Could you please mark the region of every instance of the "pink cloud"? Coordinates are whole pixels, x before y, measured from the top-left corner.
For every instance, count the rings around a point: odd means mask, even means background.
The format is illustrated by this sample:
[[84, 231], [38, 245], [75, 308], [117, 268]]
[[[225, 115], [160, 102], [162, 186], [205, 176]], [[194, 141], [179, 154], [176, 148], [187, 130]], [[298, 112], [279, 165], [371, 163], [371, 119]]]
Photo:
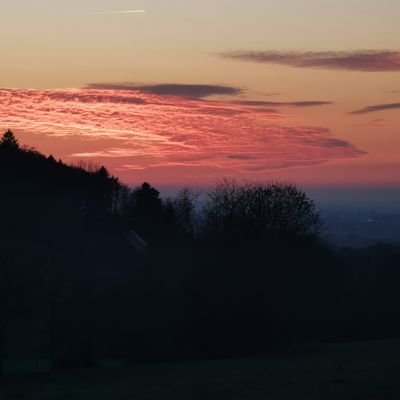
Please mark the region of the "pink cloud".
[[[358, 157], [363, 153], [348, 142], [334, 138], [328, 130], [321, 127], [297, 126], [292, 115], [278, 113], [273, 109], [259, 107], [260, 103], [206, 101], [175, 96], [154, 94], [137, 90], [86, 89], [54, 90], [0, 89], [0, 120], [4, 129], [10, 128], [22, 132], [29, 132], [44, 142], [57, 139], [60, 144], [56, 156], [68, 157], [72, 160], [79, 159], [91, 159], [108, 166], [115, 172], [165, 168], [174, 171], [192, 169], [209, 171], [218, 170], [234, 174], [246, 174], [284, 168], [318, 165], [329, 161]], [[62, 150], [63, 143], [68, 143], [67, 150]], [[286, 103], [293, 106], [298, 103]]]

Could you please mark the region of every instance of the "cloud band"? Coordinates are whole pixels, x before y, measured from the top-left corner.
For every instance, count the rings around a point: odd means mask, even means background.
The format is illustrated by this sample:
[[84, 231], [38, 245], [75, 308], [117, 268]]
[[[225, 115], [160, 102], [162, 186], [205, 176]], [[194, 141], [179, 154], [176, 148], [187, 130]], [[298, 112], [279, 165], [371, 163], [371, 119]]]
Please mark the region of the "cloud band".
[[221, 53], [220, 56], [231, 59], [252, 62], [270, 64], [276, 64], [299, 68], [313, 68], [337, 70], [348, 70], [370, 72], [400, 71], [400, 51], [394, 50], [361, 50], [359, 51], [347, 51], [337, 52], [333, 51], [315, 52], [283, 51], [241, 51]]

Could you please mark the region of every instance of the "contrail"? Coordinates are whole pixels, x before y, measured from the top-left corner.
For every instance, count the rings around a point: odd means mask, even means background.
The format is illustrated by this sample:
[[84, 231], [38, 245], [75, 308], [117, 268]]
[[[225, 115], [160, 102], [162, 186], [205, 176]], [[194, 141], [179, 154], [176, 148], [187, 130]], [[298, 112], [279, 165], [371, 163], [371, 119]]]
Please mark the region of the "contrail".
[[94, 15], [109, 15], [126, 14], [130, 14], [145, 13], [148, 11], [144, 10], [122, 10], [120, 11], [113, 11], [95, 12], [91, 14]]

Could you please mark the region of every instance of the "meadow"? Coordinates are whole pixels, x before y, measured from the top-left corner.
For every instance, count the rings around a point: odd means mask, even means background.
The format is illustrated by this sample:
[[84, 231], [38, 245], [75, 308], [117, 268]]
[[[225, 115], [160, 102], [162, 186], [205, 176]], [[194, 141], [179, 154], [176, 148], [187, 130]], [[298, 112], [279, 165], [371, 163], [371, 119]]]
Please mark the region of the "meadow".
[[276, 352], [263, 358], [204, 361], [184, 363], [135, 365], [117, 368], [92, 368], [76, 370], [60, 370], [49, 374], [25, 376], [3, 377], [0, 387], [0, 399], [59, 400], [73, 399], [77, 400], [130, 399], [134, 400], [167, 399], [189, 399], [234, 400], [239, 399], [298, 400], [369, 399], [396, 400], [400, 398], [400, 341], [396, 340], [349, 343], [302, 345]]

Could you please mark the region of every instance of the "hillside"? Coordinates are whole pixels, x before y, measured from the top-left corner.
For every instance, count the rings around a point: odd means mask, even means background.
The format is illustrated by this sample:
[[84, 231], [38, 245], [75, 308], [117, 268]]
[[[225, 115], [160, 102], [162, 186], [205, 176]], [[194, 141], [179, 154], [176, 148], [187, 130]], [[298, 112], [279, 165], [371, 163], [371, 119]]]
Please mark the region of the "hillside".
[[21, 146], [11, 132], [6, 132], [0, 142], [0, 183], [2, 190], [0, 201], [0, 351], [3, 361], [46, 359], [56, 367], [93, 366], [99, 358], [116, 358], [137, 362], [176, 361], [264, 355], [298, 342], [386, 339], [399, 336], [400, 326], [398, 289], [400, 248], [390, 245], [380, 244], [363, 249], [333, 248], [321, 239], [321, 220], [313, 200], [293, 184], [271, 183], [238, 183], [226, 178], [204, 193], [202, 204], [196, 203], [197, 193], [185, 188], [172, 199], [161, 198], [158, 190], [146, 182], [129, 190], [103, 168], [71, 166]]
[[[88, 170], [80, 167], [68, 165], [30, 149], [21, 148], [14, 137], [6, 134], [0, 144], [0, 182], [2, 194], [0, 198], [1, 222], [0, 239], [1, 309], [0, 320], [5, 338], [1, 344], [3, 357], [43, 358], [75, 358], [87, 344], [90, 336], [96, 335], [102, 343], [101, 335], [96, 334], [104, 324], [103, 319], [108, 319], [111, 324], [115, 315], [114, 294], [118, 287], [133, 278], [143, 264], [143, 259], [126, 239], [126, 230], [118, 215], [119, 199], [125, 188], [103, 168]], [[100, 347], [109, 346], [99, 343]]]

